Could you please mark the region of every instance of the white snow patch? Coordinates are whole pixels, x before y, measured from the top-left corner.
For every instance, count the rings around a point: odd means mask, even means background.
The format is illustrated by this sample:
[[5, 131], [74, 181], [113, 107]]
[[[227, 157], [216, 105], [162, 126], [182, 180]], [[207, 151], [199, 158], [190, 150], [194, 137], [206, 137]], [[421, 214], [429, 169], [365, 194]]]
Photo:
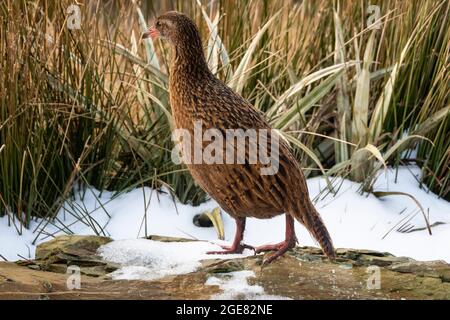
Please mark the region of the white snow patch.
[[[111, 274], [113, 279], [124, 279], [133, 280], [137, 279], [146, 280], [155, 280], [170, 275], [186, 274], [194, 271], [201, 265], [200, 260], [209, 259], [212, 257], [206, 254], [207, 251], [217, 250], [216, 245], [206, 242], [197, 242], [167, 243], [141, 239], [133, 239], [129, 240], [121, 240], [111, 242], [99, 248], [98, 252], [105, 260], [117, 263], [124, 266]], [[251, 250], [245, 250], [243, 255], [216, 255], [215, 258], [234, 258], [252, 254]]]
[[251, 285], [247, 282], [249, 277], [255, 277], [254, 271], [244, 270], [235, 272], [221, 274], [214, 276], [208, 278], [205, 284], [208, 285], [218, 285], [223, 292], [211, 297], [212, 300], [287, 300], [290, 298], [279, 296], [265, 294], [264, 288], [258, 285]]
[[[3, 261], [2, 257], [9, 260], [30, 259], [34, 257], [35, 246], [31, 244], [35, 236], [31, 230], [23, 228], [22, 230], [19, 229], [20, 227], [17, 221], [14, 223], [17, 225], [18, 231], [14, 226], [13, 221], [8, 219], [9, 218], [5, 216], [0, 218], [0, 261]], [[36, 225], [33, 221], [32, 226]], [[18, 233], [21, 232], [21, 235]]]

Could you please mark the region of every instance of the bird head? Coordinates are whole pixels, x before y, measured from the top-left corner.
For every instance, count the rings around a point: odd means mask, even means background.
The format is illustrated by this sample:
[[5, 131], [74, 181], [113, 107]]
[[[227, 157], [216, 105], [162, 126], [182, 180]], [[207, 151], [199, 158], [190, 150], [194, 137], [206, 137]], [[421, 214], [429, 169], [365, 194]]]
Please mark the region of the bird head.
[[173, 49], [173, 61], [184, 62], [188, 63], [184, 65], [188, 65], [199, 70], [209, 70], [204, 55], [201, 37], [196, 25], [189, 17], [181, 13], [175, 11], [171, 11], [160, 16], [155, 20], [153, 25], [141, 37], [145, 39], [150, 37], [154, 40], [161, 38], [169, 42]]
[[190, 34], [194, 33], [196, 36], [198, 32], [194, 22], [190, 18], [183, 14], [175, 11], [171, 11], [162, 15], [157, 18], [152, 26], [142, 36], [143, 40], [150, 37], [154, 40], [161, 38], [170, 42], [175, 45], [183, 40], [188, 39]]

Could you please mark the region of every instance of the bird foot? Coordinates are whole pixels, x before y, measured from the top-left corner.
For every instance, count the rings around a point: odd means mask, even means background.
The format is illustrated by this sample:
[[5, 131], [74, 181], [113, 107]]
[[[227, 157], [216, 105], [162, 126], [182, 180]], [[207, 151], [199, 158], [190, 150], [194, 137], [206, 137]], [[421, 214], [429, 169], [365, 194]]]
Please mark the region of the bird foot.
[[260, 246], [255, 248], [255, 254], [257, 254], [263, 252], [271, 251], [275, 251], [274, 253], [270, 255], [263, 261], [263, 265], [267, 265], [269, 264], [289, 250], [295, 247], [297, 242], [296, 238], [292, 238], [294, 239], [286, 240], [277, 244], [268, 245]]
[[236, 245], [228, 246], [218, 245], [224, 250], [222, 251], [210, 251], [206, 253], [208, 254], [241, 254], [244, 250], [245, 249], [249, 249], [255, 251], [255, 248], [249, 245], [245, 244], [240, 244]]

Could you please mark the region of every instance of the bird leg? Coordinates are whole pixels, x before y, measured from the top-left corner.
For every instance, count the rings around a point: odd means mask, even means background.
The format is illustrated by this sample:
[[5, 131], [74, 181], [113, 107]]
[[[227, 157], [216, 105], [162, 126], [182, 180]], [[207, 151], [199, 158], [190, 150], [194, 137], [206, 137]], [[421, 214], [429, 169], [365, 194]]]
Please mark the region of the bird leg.
[[295, 233], [294, 224], [294, 220], [292, 216], [286, 214], [286, 228], [285, 241], [276, 244], [260, 246], [255, 248], [255, 254], [269, 251], [275, 251], [275, 253], [271, 254], [268, 258], [264, 260], [263, 264], [268, 264], [275, 260], [289, 250], [295, 247], [298, 242]]
[[238, 254], [243, 253], [244, 249], [248, 249], [255, 250], [253, 247], [242, 243], [244, 231], [245, 229], [246, 218], [236, 218], [236, 231], [234, 240], [231, 246], [224, 246], [220, 245], [224, 251], [210, 251], [206, 253], [209, 254]]

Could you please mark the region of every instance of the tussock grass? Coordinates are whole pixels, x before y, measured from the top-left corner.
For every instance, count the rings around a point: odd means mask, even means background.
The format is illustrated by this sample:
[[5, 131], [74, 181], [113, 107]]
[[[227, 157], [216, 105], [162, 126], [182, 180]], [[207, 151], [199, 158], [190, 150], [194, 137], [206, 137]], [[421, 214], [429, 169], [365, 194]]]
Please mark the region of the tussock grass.
[[[0, 215], [6, 214], [19, 231], [35, 216], [53, 218], [64, 201], [71, 198], [75, 186], [87, 186], [124, 192], [136, 187], [168, 187], [182, 202], [198, 204], [207, 197], [194, 183], [184, 167], [175, 165], [170, 161], [172, 121], [167, 88], [169, 49], [163, 42], [140, 41], [140, 34], [152, 18], [164, 11], [175, 9], [190, 14], [200, 27], [211, 70], [253, 103], [290, 142], [307, 175], [340, 175], [361, 182], [364, 190], [370, 191], [378, 170], [385, 166], [416, 162], [423, 168], [425, 185], [443, 197], [450, 199], [450, 104], [449, 100], [450, 6], [449, 1], [372, 1], [381, 7], [381, 28], [374, 30], [367, 26], [366, 3], [346, 1], [271, 1], [267, 0], [165, 1], [146, 1], [141, 5], [136, 1], [84, 1], [81, 30], [68, 30], [66, 9], [72, 1], [6, 1], [0, 2]], [[81, 208], [74, 208], [72, 214], [100, 231]]]

